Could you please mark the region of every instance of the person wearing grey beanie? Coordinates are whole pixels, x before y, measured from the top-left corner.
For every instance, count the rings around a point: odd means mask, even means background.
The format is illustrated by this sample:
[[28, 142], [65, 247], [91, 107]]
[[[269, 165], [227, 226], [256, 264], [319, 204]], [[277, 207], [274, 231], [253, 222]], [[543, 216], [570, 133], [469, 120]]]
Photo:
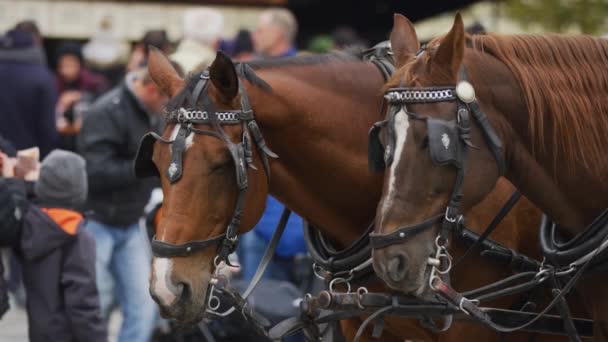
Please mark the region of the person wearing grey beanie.
[[41, 163], [39, 178], [34, 187], [35, 194], [39, 203], [47, 207], [59, 207], [73, 209], [80, 209], [85, 203], [88, 192], [88, 184], [86, 170], [86, 162], [81, 156], [69, 151], [55, 149]]
[[85, 228], [87, 220], [78, 209], [83, 207], [87, 198], [88, 186], [85, 160], [77, 154], [63, 150], [53, 150], [43, 160], [40, 166], [39, 176], [34, 186], [35, 203], [30, 203], [23, 212], [22, 225], [18, 242], [15, 247], [18, 251], [23, 269], [23, 277], [27, 298], [28, 335], [30, 341], [36, 342], [51, 341], [73, 341], [104, 342], [108, 341], [107, 328], [101, 310], [101, 305], [96, 284], [95, 262], [96, 264], [95, 241]]

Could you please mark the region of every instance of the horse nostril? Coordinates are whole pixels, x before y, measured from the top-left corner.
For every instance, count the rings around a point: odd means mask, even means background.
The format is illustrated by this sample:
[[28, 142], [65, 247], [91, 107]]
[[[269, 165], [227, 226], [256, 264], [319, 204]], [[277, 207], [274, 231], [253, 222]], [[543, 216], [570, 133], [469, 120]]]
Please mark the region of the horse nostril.
[[387, 274], [390, 279], [395, 282], [400, 282], [404, 280], [407, 273], [407, 259], [405, 255], [400, 253], [394, 255], [388, 260], [387, 267]]
[[178, 297], [180, 301], [184, 302], [189, 300], [191, 296], [191, 289], [189, 284], [185, 283], [178, 283], [176, 287], [176, 297]]

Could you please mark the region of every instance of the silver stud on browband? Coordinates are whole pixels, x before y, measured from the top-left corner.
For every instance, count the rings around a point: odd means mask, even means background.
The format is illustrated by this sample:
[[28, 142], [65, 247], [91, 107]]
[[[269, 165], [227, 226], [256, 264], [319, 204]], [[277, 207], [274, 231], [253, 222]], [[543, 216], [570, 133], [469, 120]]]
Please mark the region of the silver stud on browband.
[[459, 99], [465, 103], [470, 103], [474, 101], [475, 99], [475, 92], [473, 87], [469, 82], [465, 81], [460, 81], [457, 85], [455, 90], [457, 95]]

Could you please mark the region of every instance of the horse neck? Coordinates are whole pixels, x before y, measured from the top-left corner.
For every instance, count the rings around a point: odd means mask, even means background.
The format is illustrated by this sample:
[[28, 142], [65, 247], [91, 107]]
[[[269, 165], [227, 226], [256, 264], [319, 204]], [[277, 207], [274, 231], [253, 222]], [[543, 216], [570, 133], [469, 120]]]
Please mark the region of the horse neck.
[[[545, 153], [531, 153], [533, 142], [529, 132], [529, 115], [522, 91], [516, 79], [507, 66], [490, 55], [473, 52], [467, 55], [466, 63], [476, 90], [481, 107], [488, 117], [501, 139], [504, 147], [504, 155], [507, 167], [505, 176], [527, 197], [544, 212], [558, 222], [567, 230], [574, 234], [584, 226], [585, 219], [581, 211], [556, 183], [554, 179], [554, 166], [551, 161], [551, 147], [547, 148]], [[493, 70], [490, 75], [487, 70]]]
[[381, 192], [382, 176], [369, 173], [367, 158], [367, 133], [372, 124], [381, 118], [380, 108], [382, 97], [380, 90], [384, 81], [378, 69], [370, 63], [354, 62], [292, 66], [255, 71], [272, 86], [273, 91], [269, 93], [255, 87], [249, 87], [250, 97], [255, 115], [268, 145], [280, 158], [271, 161], [271, 176], [270, 193], [297, 213], [316, 225], [328, 236], [342, 246], [356, 239], [372, 221]]

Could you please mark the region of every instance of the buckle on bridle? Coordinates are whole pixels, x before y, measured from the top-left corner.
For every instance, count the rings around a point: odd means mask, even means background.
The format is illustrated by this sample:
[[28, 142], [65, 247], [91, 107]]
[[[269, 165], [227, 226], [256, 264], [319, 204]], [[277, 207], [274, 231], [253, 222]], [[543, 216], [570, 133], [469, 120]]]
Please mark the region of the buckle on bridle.
[[458, 222], [459, 220], [459, 216], [462, 216], [460, 215], [455, 215], [454, 217], [450, 217], [450, 209], [453, 208], [448, 206], [446, 209], [444, 218], [447, 222], [454, 223]]

